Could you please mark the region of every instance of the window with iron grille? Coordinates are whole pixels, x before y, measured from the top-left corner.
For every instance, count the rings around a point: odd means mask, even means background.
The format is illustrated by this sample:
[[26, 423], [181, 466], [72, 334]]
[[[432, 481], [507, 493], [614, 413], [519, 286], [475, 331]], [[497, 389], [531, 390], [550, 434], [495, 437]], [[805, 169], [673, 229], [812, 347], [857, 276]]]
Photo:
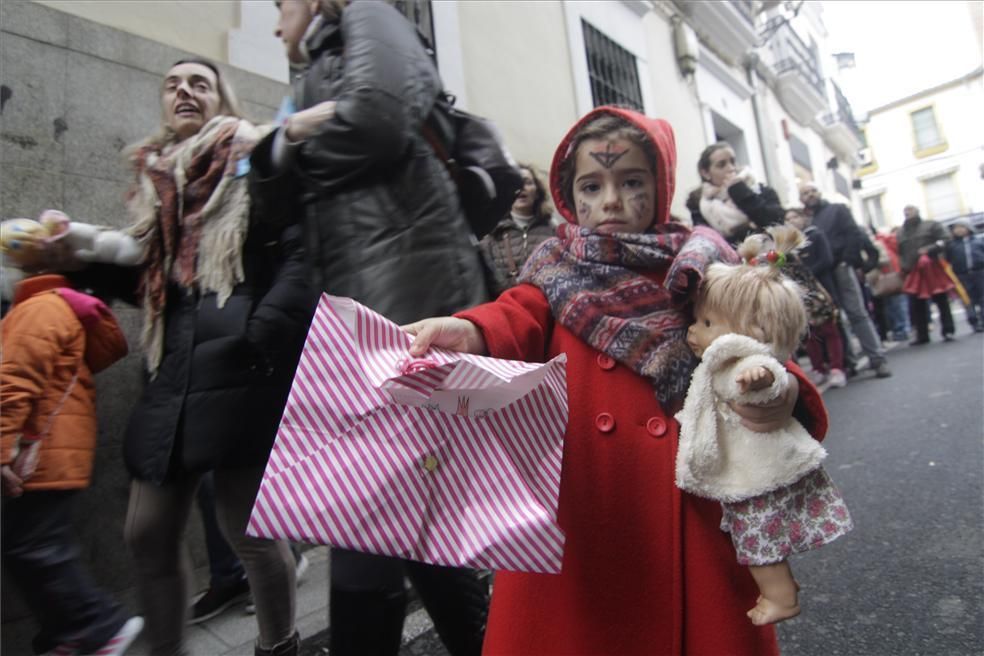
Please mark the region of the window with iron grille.
[[629, 107], [640, 111], [644, 111], [636, 58], [629, 52], [582, 19], [583, 31], [593, 103], [594, 107], [613, 104]]

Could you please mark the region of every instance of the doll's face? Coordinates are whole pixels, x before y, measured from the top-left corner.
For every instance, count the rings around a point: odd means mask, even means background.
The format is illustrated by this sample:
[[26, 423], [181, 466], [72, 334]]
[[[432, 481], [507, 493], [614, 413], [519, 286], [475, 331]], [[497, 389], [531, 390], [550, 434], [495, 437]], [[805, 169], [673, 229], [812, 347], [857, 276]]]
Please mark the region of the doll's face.
[[624, 138], [587, 139], [580, 144], [577, 152], [573, 194], [578, 224], [599, 233], [641, 233], [648, 229], [655, 221], [656, 201], [655, 175], [641, 147]]
[[688, 329], [687, 338], [688, 345], [699, 359], [703, 353], [718, 336], [734, 332], [733, 328], [726, 318], [699, 302], [694, 309], [695, 320]]

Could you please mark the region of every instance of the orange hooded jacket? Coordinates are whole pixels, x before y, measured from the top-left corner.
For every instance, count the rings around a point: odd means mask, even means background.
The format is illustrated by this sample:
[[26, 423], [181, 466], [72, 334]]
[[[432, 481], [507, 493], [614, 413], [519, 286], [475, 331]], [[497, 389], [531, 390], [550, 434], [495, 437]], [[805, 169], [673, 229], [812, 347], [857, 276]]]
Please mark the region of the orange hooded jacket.
[[67, 280], [59, 275], [41, 275], [26, 279], [17, 285], [13, 306], [0, 325], [2, 332], [2, 361], [0, 365], [0, 464], [10, 465], [17, 453], [21, 436], [41, 437], [42, 443], [37, 469], [24, 484], [25, 491], [87, 488], [91, 477], [97, 436], [97, 424], [93, 375], [127, 354], [127, 343], [113, 315], [104, 303], [93, 297], [72, 290]]

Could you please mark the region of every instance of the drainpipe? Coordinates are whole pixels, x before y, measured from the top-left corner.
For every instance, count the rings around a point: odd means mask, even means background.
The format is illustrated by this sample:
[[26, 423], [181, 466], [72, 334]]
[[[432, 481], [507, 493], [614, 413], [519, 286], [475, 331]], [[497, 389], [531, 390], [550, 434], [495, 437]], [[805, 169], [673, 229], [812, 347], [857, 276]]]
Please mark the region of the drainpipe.
[[773, 158], [766, 147], [766, 134], [763, 129], [762, 115], [758, 93], [759, 88], [755, 69], [759, 59], [757, 52], [749, 52], [745, 57], [743, 62], [746, 73], [747, 81], [752, 90], [751, 100], [755, 124], [758, 136], [760, 152], [765, 169], [764, 174], [769, 185], [778, 190], [777, 181], [778, 181], [773, 162]]

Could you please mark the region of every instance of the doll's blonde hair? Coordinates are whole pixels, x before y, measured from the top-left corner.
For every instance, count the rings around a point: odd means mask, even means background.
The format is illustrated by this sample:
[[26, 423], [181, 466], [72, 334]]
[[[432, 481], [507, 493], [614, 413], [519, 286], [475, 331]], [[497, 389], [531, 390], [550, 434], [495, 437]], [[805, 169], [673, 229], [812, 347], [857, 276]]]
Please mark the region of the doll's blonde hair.
[[798, 346], [807, 328], [807, 314], [802, 300], [803, 292], [799, 285], [782, 273], [782, 267], [768, 261], [766, 255], [770, 250], [784, 257], [803, 244], [803, 234], [791, 226], [776, 226], [768, 229], [768, 235], [752, 235], [737, 249], [746, 261], [739, 265], [713, 264], [707, 270], [696, 305], [728, 319], [732, 331], [750, 337], [770, 346], [774, 356], [781, 361], [788, 359]]

